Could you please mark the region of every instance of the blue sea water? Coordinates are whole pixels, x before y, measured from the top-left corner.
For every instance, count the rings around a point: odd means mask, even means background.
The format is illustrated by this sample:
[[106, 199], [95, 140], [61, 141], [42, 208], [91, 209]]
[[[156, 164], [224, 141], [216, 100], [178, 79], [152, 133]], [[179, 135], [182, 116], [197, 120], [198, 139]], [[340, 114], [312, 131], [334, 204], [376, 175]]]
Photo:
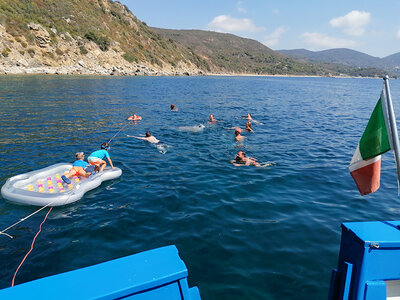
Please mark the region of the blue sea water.
[[[112, 140], [110, 154], [114, 164], [124, 170], [121, 178], [103, 184], [73, 204], [52, 209], [32, 252], [17, 274], [16, 284], [166, 245], [176, 244], [189, 270], [189, 286], [198, 285], [203, 299], [326, 299], [328, 291], [331, 269], [336, 267], [340, 240], [340, 223], [349, 221], [390, 220], [399, 219], [400, 205], [397, 188], [393, 155], [389, 153], [383, 156], [381, 189], [377, 192], [364, 198], [359, 195], [347, 167], [381, 91], [382, 79], [297, 78], [273, 77], [112, 77], [0, 76], [0, 185], [4, 184], [9, 177], [56, 163], [73, 161], [75, 152], [84, 151], [87, 155], [116, 134], [131, 114], [136, 113], [144, 117], [140, 123], [128, 125]], [[26, 252], [45, 215], [42, 211], [8, 231], [14, 238], [0, 236], [0, 288], [9, 287], [15, 271]], [[0, 231], [38, 208], [13, 204], [0, 199]], [[261, 161], [277, 163], [272, 168], [236, 167], [229, 163], [239, 149]], [[246, 133], [244, 143], [235, 143], [233, 131], [225, 128], [236, 126], [244, 127], [245, 120], [241, 119], [249, 111], [261, 124], [253, 123], [254, 133]], [[167, 145], [164, 151], [127, 135], [143, 135], [147, 130]], [[391, 86], [396, 113], [400, 114], [400, 84], [393, 79]], [[178, 130], [182, 126], [194, 126], [204, 124], [205, 128], [198, 132]], [[210, 113], [223, 122], [208, 125], [207, 119]], [[176, 112], [168, 111], [171, 102], [180, 109]]]

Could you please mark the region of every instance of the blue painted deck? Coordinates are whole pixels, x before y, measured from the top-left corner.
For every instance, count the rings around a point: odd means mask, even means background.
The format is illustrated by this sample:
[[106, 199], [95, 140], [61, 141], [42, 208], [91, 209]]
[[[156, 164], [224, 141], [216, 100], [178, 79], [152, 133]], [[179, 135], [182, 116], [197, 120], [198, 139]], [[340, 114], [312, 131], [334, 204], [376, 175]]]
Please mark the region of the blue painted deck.
[[330, 300], [346, 299], [363, 300], [377, 300], [400, 296], [400, 238], [400, 221], [377, 221], [373, 222], [364, 222], [342, 223], [342, 235], [338, 266], [332, 273], [330, 290], [329, 295]]
[[1, 290], [0, 291], [0, 299], [114, 299], [119, 298], [139, 300], [154, 299], [168, 299], [197, 300], [201, 298], [197, 287], [189, 288], [187, 281], [188, 272], [184, 262], [180, 259], [177, 248], [173, 245], [160, 248], [151, 250], [65, 273], [43, 278]]

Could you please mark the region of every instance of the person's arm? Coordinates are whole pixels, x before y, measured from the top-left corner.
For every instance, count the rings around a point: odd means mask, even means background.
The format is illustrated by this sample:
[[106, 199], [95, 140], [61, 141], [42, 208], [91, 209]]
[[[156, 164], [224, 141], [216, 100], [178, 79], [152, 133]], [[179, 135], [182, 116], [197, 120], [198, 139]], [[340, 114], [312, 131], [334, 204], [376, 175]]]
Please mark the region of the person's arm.
[[230, 162], [235, 166], [243, 166], [243, 164], [240, 164], [236, 163], [236, 160], [231, 160]]
[[135, 139], [147, 140], [145, 139], [147, 138], [143, 137], [129, 136], [130, 137], [137, 138]]
[[108, 156], [107, 159], [112, 169], [113, 167], [114, 169], [113, 164], [110, 158]]

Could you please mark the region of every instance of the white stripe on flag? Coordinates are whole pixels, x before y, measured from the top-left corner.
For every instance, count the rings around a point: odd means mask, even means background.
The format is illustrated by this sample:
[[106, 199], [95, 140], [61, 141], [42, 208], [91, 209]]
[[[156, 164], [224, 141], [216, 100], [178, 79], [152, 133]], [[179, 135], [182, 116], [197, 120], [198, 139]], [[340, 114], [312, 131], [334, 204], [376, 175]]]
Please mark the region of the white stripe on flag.
[[364, 160], [362, 159], [361, 154], [359, 150], [359, 144], [353, 156], [353, 157], [349, 166], [349, 171], [352, 172], [356, 170], [366, 166], [374, 163], [380, 160], [381, 159], [381, 155], [376, 156], [370, 159]]

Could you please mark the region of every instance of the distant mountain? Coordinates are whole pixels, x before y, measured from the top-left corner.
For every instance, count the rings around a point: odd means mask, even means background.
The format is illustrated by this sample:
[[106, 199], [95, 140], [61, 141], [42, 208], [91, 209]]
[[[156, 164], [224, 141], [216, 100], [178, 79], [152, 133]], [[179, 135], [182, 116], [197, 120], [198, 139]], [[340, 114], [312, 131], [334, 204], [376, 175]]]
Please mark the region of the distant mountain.
[[391, 68], [393, 70], [397, 70], [395, 71], [399, 72], [400, 66], [400, 52], [398, 53], [396, 53], [383, 58], [382, 59], [382, 60], [387, 68]]
[[342, 65], [361, 67], [383, 67], [383, 63], [382, 63], [380, 58], [368, 55], [364, 53], [349, 49], [343, 48], [338, 48], [336, 49], [332, 49], [320, 51], [311, 51], [303, 49], [285, 50], [277, 50], [281, 53], [293, 57], [300, 59], [305, 59], [309, 61], [320, 61], [329, 63], [344, 64]]
[[278, 52], [303, 61], [306, 62], [321, 62], [339, 64], [345, 65], [350, 67], [367, 68], [375, 68], [382, 69], [390, 73], [400, 75], [400, 52], [383, 58], [375, 57], [364, 53], [349, 49], [343, 48], [338, 48], [336, 49], [332, 49], [320, 51], [311, 51], [303, 49], [283, 50], [278, 50]]

